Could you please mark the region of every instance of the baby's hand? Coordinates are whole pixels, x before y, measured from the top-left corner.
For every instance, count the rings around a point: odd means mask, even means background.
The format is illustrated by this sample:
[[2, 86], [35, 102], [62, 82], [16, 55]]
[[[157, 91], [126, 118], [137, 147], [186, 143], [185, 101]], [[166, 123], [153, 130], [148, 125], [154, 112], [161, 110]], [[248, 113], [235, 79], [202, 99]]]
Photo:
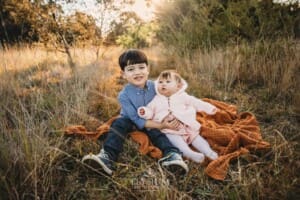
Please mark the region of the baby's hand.
[[143, 116], [144, 114], [145, 116], [145, 109], [144, 108], [140, 108], [139, 110], [139, 114]]

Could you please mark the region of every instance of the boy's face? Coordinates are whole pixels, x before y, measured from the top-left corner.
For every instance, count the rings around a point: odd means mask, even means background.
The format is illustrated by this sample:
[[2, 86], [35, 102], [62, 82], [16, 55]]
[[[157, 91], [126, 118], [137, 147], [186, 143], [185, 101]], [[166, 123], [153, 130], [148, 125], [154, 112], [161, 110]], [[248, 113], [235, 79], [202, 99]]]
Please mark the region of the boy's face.
[[138, 63], [140, 64], [135, 64], [126, 66], [122, 72], [122, 74], [123, 78], [127, 80], [128, 82], [129, 83], [141, 88], [144, 88], [147, 80], [148, 80], [149, 71], [149, 67], [145, 64], [147, 63]]
[[178, 91], [180, 90], [181, 86], [182, 85], [178, 83], [172, 75], [171, 77], [167, 78], [160, 78], [158, 81], [158, 86], [157, 84], [158, 90], [158, 91], [160, 94], [168, 97], [174, 94]]

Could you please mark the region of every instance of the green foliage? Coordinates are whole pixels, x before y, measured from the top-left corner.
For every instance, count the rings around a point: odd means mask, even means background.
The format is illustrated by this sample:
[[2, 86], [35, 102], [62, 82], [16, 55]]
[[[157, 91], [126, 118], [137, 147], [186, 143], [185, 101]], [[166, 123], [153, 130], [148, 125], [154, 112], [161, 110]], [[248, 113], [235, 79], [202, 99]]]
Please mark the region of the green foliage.
[[[53, 44], [61, 42], [61, 35], [64, 36], [69, 44], [73, 44], [84, 41], [84, 42], [91, 41], [96, 42], [101, 39], [101, 32], [96, 25], [95, 19], [88, 15], [77, 11], [74, 15], [62, 17], [62, 10], [60, 6], [52, 1], [45, 3], [41, 1], [22, 1], [22, 3], [12, 0], [7, 1], [0, 1], [0, 19], [1, 25], [0, 32], [0, 40], [3, 47], [7, 44], [23, 43], [42, 42], [46, 44], [49, 43]], [[53, 16], [55, 13], [55, 20]]]
[[203, 38], [210, 38], [209, 34], [208, 23], [209, 21], [207, 16], [208, 12], [205, 7], [201, 8], [197, 2], [193, 1], [184, 1], [180, 0], [169, 3], [160, 9], [158, 13], [158, 23], [159, 29], [158, 34], [158, 38], [166, 44], [172, 46], [176, 48], [180, 51], [184, 49], [194, 49], [203, 44], [201, 43], [210, 43]]
[[119, 20], [113, 20], [110, 25], [111, 29], [106, 38], [106, 43], [115, 44], [116, 44], [116, 40], [117, 40], [119, 36], [123, 35], [127, 30], [130, 27], [134, 25], [132, 24], [138, 25], [142, 23], [140, 18], [133, 12], [124, 12], [122, 13], [121, 13], [118, 19]]
[[107, 43], [120, 45], [126, 48], [138, 48], [147, 47], [151, 46], [152, 42], [153, 37], [154, 38], [157, 27], [154, 22], [149, 22], [147, 23], [143, 21], [133, 12], [123, 12], [118, 20], [114, 20], [111, 24], [111, 30], [107, 37], [106, 36], [106, 41]]
[[60, 7], [53, 3], [44, 4], [42, 1], [22, 1], [22, 4], [18, 1], [12, 0], [5, 1], [0, 2], [1, 7], [0, 12], [0, 22], [1, 20], [0, 36], [2, 44], [6, 43], [29, 42], [34, 42], [39, 41], [44, 39], [48, 40], [50, 36], [46, 33], [52, 32], [54, 21], [51, 14], [55, 12], [57, 13], [61, 13]]
[[299, 37], [299, 16], [300, 8], [297, 3], [291, 4], [276, 4], [269, 0], [262, 1], [254, 0], [235, 0], [237, 1], [229, 0], [225, 1], [219, 0], [205, 0], [201, 1], [193, 0], [188, 1], [184, 0], [166, 1], [164, 6], [160, 7], [157, 15], [157, 22], [159, 26], [158, 37], [165, 44], [173, 47], [180, 53], [189, 49], [208, 48], [238, 43], [242, 41], [252, 42], [262, 40], [275, 40], [279, 38], [289, 38]]
[[123, 47], [130, 48], [140, 48], [147, 47], [151, 46], [153, 36], [155, 27], [154, 24], [143, 24], [139, 25], [131, 25], [128, 27], [127, 28], [125, 33], [117, 37], [116, 43], [123, 46]]
[[64, 36], [65, 34], [66, 39], [69, 44], [78, 44], [83, 42], [87, 45], [88, 41], [97, 43], [97, 39], [99, 41], [101, 37], [101, 32], [97, 26], [94, 18], [84, 13], [78, 12], [74, 13], [76, 14], [66, 17], [65, 22], [64, 24], [63, 22], [63, 29], [65, 32]]

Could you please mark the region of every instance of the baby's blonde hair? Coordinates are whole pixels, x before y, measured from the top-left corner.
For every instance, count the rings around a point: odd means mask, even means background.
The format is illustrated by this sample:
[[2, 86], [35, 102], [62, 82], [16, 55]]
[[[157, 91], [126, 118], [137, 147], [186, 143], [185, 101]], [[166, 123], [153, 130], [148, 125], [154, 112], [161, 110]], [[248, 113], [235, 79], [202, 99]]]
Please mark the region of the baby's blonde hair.
[[165, 79], [173, 78], [171, 77], [173, 76], [178, 84], [182, 84], [182, 78], [178, 72], [174, 70], [166, 70], [162, 71], [158, 77], [158, 80]]

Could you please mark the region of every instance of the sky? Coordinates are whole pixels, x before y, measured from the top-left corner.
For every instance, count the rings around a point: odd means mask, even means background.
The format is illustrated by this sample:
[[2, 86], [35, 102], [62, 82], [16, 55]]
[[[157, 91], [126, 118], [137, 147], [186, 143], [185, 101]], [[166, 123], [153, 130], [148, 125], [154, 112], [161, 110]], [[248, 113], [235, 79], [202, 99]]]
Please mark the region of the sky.
[[[96, 4], [96, 0], [78, 0], [77, 2], [73, 3], [65, 3], [65, 1], [59, 1], [59, 3], [63, 6], [64, 12], [73, 14], [76, 10], [87, 13], [95, 17], [97, 17], [98, 10], [99, 5]], [[146, 21], [150, 20], [153, 16], [153, 11], [154, 13], [155, 8], [154, 4], [159, 2], [159, 0], [153, 0], [154, 3], [147, 6], [146, 1], [144, 0], [135, 0], [135, 3], [131, 6], [125, 7], [124, 10], [137, 12], [135, 13], [144, 20]]]
[[[77, 11], [83, 12], [94, 17], [98, 25], [101, 26], [101, 21], [98, 19], [103, 19], [104, 21], [102, 28], [102, 30], [105, 35], [105, 32], [109, 31], [109, 25], [112, 20], [115, 19], [114, 13], [108, 13], [107, 12], [105, 16], [100, 17], [99, 13], [102, 13], [100, 5], [96, 3], [96, 0], [78, 0], [74, 3], [67, 3], [63, 0], [59, 1], [58, 2], [62, 7], [66, 15], [72, 14], [76, 12]], [[135, 0], [135, 2], [133, 5], [124, 7], [122, 11], [134, 11], [141, 19], [145, 21], [149, 21], [154, 17], [155, 5], [159, 3], [161, 1], [159, 0], [152, 0], [153, 4], [147, 5], [145, 0]], [[115, 0], [116, 2], [119, 0]]]

